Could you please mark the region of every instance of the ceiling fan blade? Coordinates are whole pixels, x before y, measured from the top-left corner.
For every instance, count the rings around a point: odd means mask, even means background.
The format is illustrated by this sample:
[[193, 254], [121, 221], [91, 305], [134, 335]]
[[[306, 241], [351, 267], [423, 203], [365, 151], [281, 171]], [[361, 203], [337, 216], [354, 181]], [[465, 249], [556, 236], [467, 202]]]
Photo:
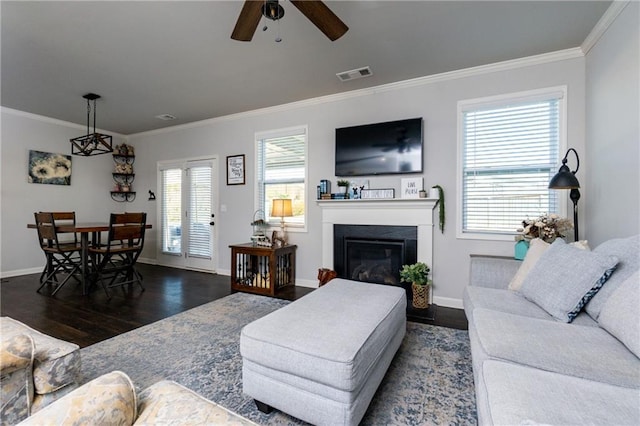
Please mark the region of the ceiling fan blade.
[[231, 36], [232, 39], [239, 41], [251, 41], [262, 16], [262, 12], [261, 9], [264, 2], [263, 0], [246, 0], [241, 11]]
[[346, 33], [349, 29], [340, 18], [333, 13], [322, 1], [316, 0], [290, 0], [291, 3], [297, 8], [321, 31], [332, 41], [336, 40]]

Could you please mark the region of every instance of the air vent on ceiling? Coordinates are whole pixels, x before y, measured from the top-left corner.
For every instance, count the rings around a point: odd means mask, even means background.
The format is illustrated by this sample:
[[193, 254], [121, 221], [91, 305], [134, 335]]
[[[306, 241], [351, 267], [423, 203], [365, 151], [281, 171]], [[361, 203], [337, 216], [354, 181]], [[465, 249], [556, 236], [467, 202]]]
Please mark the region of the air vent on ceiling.
[[158, 115], [154, 117], [164, 121], [176, 120], [176, 117], [170, 114], [160, 114], [162, 115]]
[[373, 74], [369, 66], [356, 69], [338, 73], [336, 74], [340, 81], [344, 82], [349, 81], [355, 79], [372, 76]]

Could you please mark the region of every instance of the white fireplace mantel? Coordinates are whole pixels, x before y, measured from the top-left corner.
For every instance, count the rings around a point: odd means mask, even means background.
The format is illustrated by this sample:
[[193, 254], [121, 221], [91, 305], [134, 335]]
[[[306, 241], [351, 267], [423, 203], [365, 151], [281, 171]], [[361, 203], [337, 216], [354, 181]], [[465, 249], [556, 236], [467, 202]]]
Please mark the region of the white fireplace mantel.
[[433, 211], [438, 199], [421, 198], [419, 199], [351, 200], [317, 200], [318, 205], [322, 208], [322, 261], [323, 267], [334, 269], [333, 260], [333, 232], [335, 224], [362, 225], [417, 226], [417, 260], [425, 263], [433, 269]]

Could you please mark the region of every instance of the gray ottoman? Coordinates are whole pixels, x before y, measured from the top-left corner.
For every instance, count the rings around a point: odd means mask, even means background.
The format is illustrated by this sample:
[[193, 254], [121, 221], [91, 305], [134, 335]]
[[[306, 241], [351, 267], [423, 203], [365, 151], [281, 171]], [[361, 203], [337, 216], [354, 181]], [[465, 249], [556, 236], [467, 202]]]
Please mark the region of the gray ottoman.
[[304, 297], [244, 327], [241, 333], [240, 349], [243, 360], [243, 391], [254, 399], [263, 412], [273, 407], [312, 424], [341, 425], [358, 425], [402, 341], [406, 331], [406, 294], [404, 288], [335, 279]]

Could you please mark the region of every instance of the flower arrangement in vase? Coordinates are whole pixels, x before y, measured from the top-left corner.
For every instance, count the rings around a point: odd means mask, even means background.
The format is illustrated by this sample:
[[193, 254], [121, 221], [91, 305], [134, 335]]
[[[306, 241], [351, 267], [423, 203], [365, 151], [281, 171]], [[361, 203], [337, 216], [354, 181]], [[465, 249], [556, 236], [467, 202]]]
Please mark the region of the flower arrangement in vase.
[[522, 221], [522, 227], [516, 230], [521, 233], [516, 236], [516, 241], [524, 240], [529, 241], [535, 238], [539, 238], [548, 243], [552, 243], [557, 237], [565, 238], [565, 233], [573, 228], [573, 224], [568, 219], [555, 214], [543, 214], [533, 219], [528, 218]]

